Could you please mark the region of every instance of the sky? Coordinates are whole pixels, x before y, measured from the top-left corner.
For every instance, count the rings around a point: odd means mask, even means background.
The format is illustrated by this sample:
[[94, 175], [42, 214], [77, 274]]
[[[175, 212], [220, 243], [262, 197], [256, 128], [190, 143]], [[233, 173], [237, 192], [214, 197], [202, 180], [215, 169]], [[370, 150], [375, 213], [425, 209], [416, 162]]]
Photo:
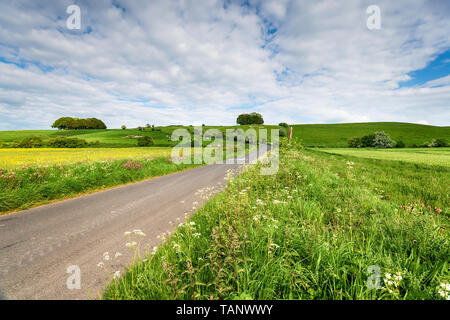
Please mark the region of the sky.
[[[0, 130], [48, 129], [55, 119], [63, 116], [100, 118], [111, 128], [143, 126], [148, 123], [158, 125], [184, 124], [233, 125], [239, 113], [260, 112], [267, 124], [290, 123], [334, 123], [388, 121], [406, 122], [450, 126], [450, 0], [343, 1], [321, 0], [190, 1], [186, 0], [144, 1], [99, 0], [93, 1], [62, 0], [18, 1], [0, 2]], [[71, 30], [67, 26], [67, 8], [74, 4], [80, 7], [81, 29]], [[380, 8], [380, 29], [369, 29], [366, 22], [373, 14], [365, 12], [371, 4]]]

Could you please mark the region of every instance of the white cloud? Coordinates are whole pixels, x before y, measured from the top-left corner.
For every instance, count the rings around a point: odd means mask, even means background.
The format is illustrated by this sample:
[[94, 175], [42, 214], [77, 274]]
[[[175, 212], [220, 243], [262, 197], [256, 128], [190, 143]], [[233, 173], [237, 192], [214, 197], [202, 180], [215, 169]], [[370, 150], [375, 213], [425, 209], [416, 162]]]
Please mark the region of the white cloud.
[[408, 72], [425, 67], [438, 54], [449, 48], [450, 6], [446, 1], [378, 1], [382, 15], [382, 30], [371, 31], [366, 28], [366, 7], [372, 3], [364, 1], [253, 1], [249, 7], [232, 2], [225, 6], [221, 0], [197, 3], [193, 1], [120, 1], [122, 8], [105, 1], [79, 1], [82, 14], [82, 32], [65, 30], [66, 8], [72, 1], [4, 2], [0, 4], [0, 58], [26, 66], [25, 70], [11, 63], [0, 63], [0, 129], [27, 128], [45, 128], [56, 118], [63, 115], [102, 118], [111, 128], [125, 124], [129, 127], [150, 123], [165, 125], [175, 123], [233, 124], [238, 113], [244, 110], [262, 112], [267, 123], [287, 122], [292, 123], [382, 121], [424, 121], [439, 125], [448, 125], [449, 118], [450, 85], [447, 77], [429, 82], [420, 87], [398, 89], [398, 83], [409, 79]]

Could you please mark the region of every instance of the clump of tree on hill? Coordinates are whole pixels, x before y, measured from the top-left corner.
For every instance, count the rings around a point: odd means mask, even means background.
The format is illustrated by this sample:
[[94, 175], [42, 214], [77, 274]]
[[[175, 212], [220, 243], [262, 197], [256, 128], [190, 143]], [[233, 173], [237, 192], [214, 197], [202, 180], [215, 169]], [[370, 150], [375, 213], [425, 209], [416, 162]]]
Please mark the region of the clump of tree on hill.
[[254, 112], [253, 113], [247, 114], [240, 114], [236, 120], [237, 124], [242, 125], [251, 125], [255, 124], [259, 125], [264, 124], [264, 121], [262, 115], [258, 113]]
[[107, 128], [103, 121], [96, 118], [90, 118], [84, 119], [68, 117], [63, 117], [58, 119], [53, 123], [52, 128], [57, 128], [61, 130], [69, 130], [90, 129], [105, 129]]

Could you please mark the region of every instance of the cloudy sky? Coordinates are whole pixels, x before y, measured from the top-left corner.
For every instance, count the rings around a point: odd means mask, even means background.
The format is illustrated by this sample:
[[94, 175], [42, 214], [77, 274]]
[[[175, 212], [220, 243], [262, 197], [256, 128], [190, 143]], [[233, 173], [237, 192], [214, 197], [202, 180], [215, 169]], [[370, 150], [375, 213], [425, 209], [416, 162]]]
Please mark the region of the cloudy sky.
[[[389, 121], [409, 122], [450, 126], [450, 0], [344, 1], [297, 0], [227, 1], [202, 0], [152, 1], [99, 0], [93, 1], [57, 0], [19, 1], [0, 2], [0, 130], [48, 128], [56, 118], [64, 116], [101, 118], [112, 129], [124, 124], [131, 127], [149, 123], [158, 125], [181, 124], [232, 125], [241, 112], [261, 112], [267, 124], [287, 123], [323, 123]], [[81, 30], [67, 29], [67, 7], [74, 4], [81, 8]], [[381, 9], [381, 30], [367, 29], [367, 7], [375, 4]]]

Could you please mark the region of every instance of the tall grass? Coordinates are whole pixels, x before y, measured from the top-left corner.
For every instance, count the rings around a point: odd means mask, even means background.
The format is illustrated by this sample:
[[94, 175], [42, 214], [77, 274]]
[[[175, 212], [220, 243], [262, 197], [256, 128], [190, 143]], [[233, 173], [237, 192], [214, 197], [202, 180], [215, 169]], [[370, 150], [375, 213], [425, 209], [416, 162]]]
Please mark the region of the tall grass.
[[[136, 261], [124, 276], [111, 282], [104, 293], [103, 299], [380, 299], [441, 299], [438, 286], [449, 282], [448, 258], [450, 254], [449, 228], [448, 187], [450, 178], [448, 169], [387, 161], [351, 158], [295, 148], [281, 150], [279, 173], [273, 176], [260, 176], [259, 165], [252, 167], [230, 182], [226, 190], [212, 199], [174, 232], [158, 249], [148, 255], [145, 261]], [[372, 274], [367, 271], [374, 266], [381, 271], [379, 289], [371, 289], [366, 285]]]

